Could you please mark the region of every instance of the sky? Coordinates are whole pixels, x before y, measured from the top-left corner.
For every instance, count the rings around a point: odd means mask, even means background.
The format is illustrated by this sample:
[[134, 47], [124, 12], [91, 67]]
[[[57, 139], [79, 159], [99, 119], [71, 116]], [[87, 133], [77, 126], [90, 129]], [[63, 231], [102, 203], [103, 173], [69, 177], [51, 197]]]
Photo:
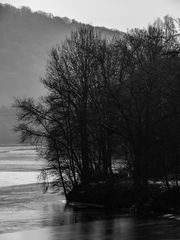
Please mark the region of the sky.
[[123, 31], [133, 28], [140, 28], [147, 27], [148, 24], [153, 23], [156, 18], [162, 17], [168, 14], [175, 18], [180, 17], [180, 0], [0, 0], [0, 3], [8, 3], [12, 5], [17, 7], [26, 6], [30, 7], [34, 11], [40, 10], [46, 12], [51, 13], [56, 16], [65, 17], [79, 21], [83, 23], [86, 23], [98, 26], [104, 26], [108, 28], [117, 29]]

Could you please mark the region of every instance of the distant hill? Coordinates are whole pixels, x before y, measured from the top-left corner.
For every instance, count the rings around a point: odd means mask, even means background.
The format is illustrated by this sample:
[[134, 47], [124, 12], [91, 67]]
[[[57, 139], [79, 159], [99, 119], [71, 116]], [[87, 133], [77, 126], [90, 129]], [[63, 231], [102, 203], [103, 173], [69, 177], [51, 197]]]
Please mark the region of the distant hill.
[[[13, 97], [21, 96], [29, 96], [38, 97], [44, 94], [44, 89], [39, 80], [41, 75], [42, 77], [45, 72], [45, 67], [50, 49], [58, 43], [62, 43], [71, 32], [73, 30], [78, 28], [83, 24], [67, 18], [55, 17], [50, 14], [42, 12], [32, 12], [29, 8], [25, 7], [18, 9], [7, 4], [0, 4], [0, 105], [10, 106], [13, 102]], [[15, 120], [14, 113], [11, 108], [0, 108], [0, 144], [4, 142], [7, 143], [12, 143], [16, 142], [17, 138], [10, 130], [14, 124]], [[101, 31], [102, 35], [109, 37], [122, 34], [121, 32], [99, 27], [96, 28]]]
[[[32, 12], [29, 8], [25, 7], [18, 9], [9, 5], [0, 4], [0, 105], [10, 105], [13, 101], [13, 96], [32, 96], [37, 97], [43, 94], [44, 90], [39, 80], [40, 76], [44, 75], [47, 60], [50, 49], [58, 43], [62, 43], [72, 30], [79, 28], [82, 24], [67, 18], [54, 17], [52, 15], [41, 12]], [[120, 32], [111, 30], [104, 28], [98, 28], [102, 33], [104, 35], [112, 37], [114, 35], [120, 34]]]

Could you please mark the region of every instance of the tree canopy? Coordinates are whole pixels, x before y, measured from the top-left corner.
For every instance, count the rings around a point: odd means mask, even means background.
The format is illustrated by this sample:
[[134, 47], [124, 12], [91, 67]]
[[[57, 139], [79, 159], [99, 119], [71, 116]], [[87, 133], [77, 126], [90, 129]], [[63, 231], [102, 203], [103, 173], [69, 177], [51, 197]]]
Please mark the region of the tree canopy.
[[37, 146], [41, 155], [47, 159], [48, 165], [42, 172], [48, 188], [48, 176], [51, 176], [54, 187], [63, 186], [65, 194], [80, 183], [89, 182], [96, 178], [106, 180], [114, 175], [114, 167], [117, 163], [115, 159], [125, 160], [135, 185], [145, 186], [151, 178], [165, 179], [168, 187], [168, 177], [172, 176], [178, 185], [179, 163], [179, 103], [180, 60], [179, 56], [180, 50], [179, 34], [177, 28], [178, 22], [169, 17], [165, 17], [163, 21], [158, 20], [146, 29], [138, 29], [132, 30], [120, 38], [106, 39], [92, 27], [83, 27], [71, 34], [64, 43], [52, 49], [47, 66], [46, 75], [41, 79], [42, 83], [47, 90], [47, 95], [36, 100], [31, 98], [17, 99], [15, 105], [18, 110], [18, 117], [19, 121], [16, 130], [21, 132], [22, 141], [27, 141]]

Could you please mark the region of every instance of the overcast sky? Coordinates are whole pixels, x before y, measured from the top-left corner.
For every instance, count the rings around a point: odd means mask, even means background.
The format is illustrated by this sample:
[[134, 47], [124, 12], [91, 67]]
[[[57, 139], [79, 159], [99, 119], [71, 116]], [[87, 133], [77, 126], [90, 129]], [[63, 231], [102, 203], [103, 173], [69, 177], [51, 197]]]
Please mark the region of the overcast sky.
[[28, 6], [35, 11], [39, 10], [52, 13], [54, 15], [62, 17], [66, 16], [71, 19], [74, 19], [81, 22], [90, 24], [94, 25], [103, 26], [110, 28], [117, 29], [124, 31], [133, 28], [137, 27], [141, 28], [151, 23], [158, 17], [162, 17], [168, 14], [174, 17], [180, 17], [180, 0], [0, 0], [1, 3], [8, 3], [17, 7], [24, 6]]

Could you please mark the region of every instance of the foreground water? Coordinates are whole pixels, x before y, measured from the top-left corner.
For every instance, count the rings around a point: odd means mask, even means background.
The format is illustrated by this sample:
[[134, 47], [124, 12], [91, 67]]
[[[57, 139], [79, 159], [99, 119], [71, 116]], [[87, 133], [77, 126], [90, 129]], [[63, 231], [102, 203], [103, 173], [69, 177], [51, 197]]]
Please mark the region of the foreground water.
[[24, 240], [22, 239], [31, 240], [93, 240], [154, 240], [176, 240], [180, 239], [180, 230], [179, 223], [168, 220], [143, 220], [127, 217], [123, 217], [115, 218], [110, 219], [96, 220], [93, 221], [73, 223], [65, 225], [54, 226], [50, 226], [36, 230], [26, 231], [4, 234], [0, 235], [0, 240], [12, 240], [10, 239], [19, 240]]
[[0, 240], [20, 240], [24, 239], [29, 240], [31, 239], [36, 240], [67, 240], [71, 239], [86, 240], [114, 239], [129, 240], [165, 240], [180, 239], [180, 217], [169, 215], [164, 217], [153, 219], [140, 219], [127, 216], [123, 216], [117, 213], [109, 213], [102, 210], [95, 210], [67, 208], [65, 202], [64, 196], [60, 193], [50, 194], [52, 193], [43, 194], [39, 185], [35, 184], [40, 170], [44, 166], [44, 161], [38, 161], [36, 152], [34, 148], [15, 146], [17, 147], [6, 147], [0, 148]]

